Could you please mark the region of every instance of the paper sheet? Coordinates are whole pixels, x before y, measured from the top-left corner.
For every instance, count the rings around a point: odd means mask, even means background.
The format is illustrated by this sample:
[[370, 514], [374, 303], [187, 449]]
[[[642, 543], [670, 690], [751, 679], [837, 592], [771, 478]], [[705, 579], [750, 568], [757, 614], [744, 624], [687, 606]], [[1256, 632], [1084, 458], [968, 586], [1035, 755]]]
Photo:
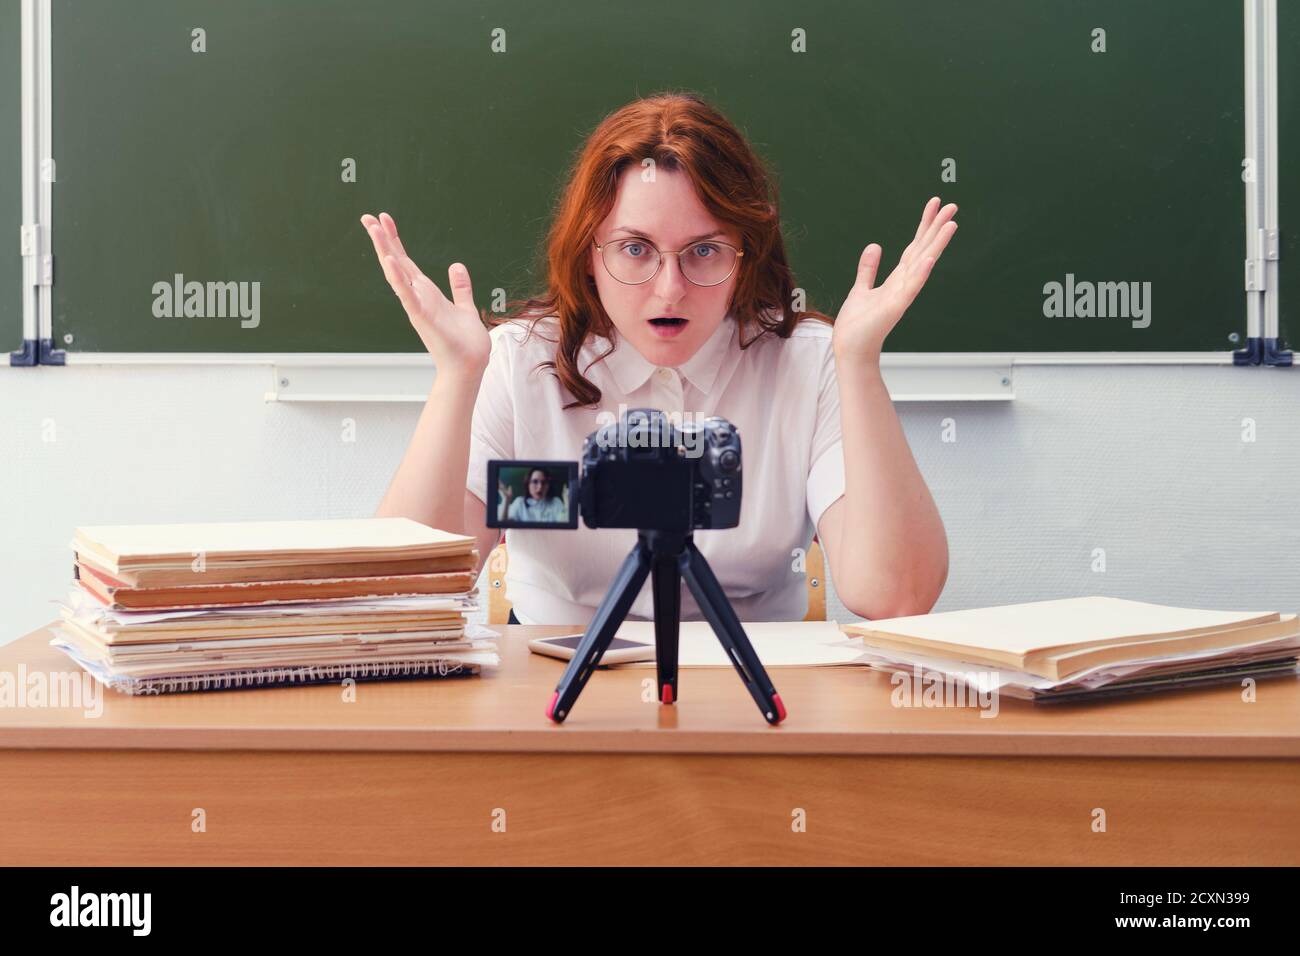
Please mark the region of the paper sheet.
[[[863, 656], [863, 649], [844, 646], [844, 635], [835, 621], [744, 622], [742, 626], [764, 667], [847, 665], [855, 663]], [[684, 621], [679, 626], [679, 667], [732, 667], [732, 661], [707, 621]], [[654, 621], [625, 621], [617, 633], [616, 637], [655, 646]], [[653, 660], [613, 666], [655, 667]]]

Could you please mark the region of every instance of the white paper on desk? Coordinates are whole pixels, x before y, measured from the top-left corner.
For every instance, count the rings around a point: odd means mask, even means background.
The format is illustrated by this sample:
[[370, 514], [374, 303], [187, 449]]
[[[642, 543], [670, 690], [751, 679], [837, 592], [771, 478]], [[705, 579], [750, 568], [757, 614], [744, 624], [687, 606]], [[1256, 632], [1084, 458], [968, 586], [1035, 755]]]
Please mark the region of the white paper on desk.
[[[742, 622], [743, 629], [764, 667], [847, 665], [857, 663], [863, 655], [862, 649], [844, 647], [844, 635], [834, 621], [797, 621], [793, 622]], [[733, 667], [730, 657], [707, 621], [683, 621], [679, 627], [679, 667]], [[625, 621], [618, 630], [616, 637], [655, 646], [654, 621]], [[622, 667], [655, 667], [654, 661], [611, 665]]]

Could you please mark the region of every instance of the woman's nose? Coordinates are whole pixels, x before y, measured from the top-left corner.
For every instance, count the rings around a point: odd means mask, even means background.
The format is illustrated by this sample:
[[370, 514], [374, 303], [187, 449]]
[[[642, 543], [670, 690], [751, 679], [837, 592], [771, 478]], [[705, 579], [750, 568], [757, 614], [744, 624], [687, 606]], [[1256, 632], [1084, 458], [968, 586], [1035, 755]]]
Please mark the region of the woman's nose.
[[663, 302], [677, 303], [684, 295], [687, 290], [689, 283], [681, 272], [679, 259], [678, 255], [662, 255], [659, 273], [656, 279], [656, 293]]

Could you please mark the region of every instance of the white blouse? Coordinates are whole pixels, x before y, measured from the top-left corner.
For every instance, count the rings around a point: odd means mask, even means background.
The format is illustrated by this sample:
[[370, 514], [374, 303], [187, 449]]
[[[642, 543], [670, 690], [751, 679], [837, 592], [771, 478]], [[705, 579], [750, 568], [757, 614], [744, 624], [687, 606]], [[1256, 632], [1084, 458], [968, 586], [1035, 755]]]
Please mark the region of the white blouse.
[[[803, 559], [824, 510], [845, 493], [838, 392], [829, 324], [810, 318], [800, 322], [788, 340], [767, 333], [742, 351], [735, 317], [729, 314], [698, 352], [678, 368], [656, 367], [614, 332], [618, 345], [608, 357], [588, 367], [610, 344], [604, 337], [591, 335], [579, 354], [578, 369], [603, 392], [600, 409], [562, 406], [573, 399], [550, 370], [536, 367], [554, 358], [559, 324], [546, 318], [529, 338], [525, 320], [513, 320], [491, 329], [491, 355], [473, 411], [467, 489], [486, 502], [486, 470], [489, 459], [580, 460], [584, 438], [629, 409], [650, 406], [687, 422], [718, 415], [735, 424], [742, 442], [743, 495], [738, 528], [694, 531], [694, 539], [742, 621], [800, 620], [808, 611]], [[505, 589], [522, 624], [587, 625], [638, 535], [634, 529], [589, 529], [580, 520], [578, 529], [505, 529], [509, 562]], [[654, 618], [649, 575], [627, 618], [645, 620]], [[681, 619], [704, 619], [688, 587], [682, 582]]]
[[506, 510], [505, 517], [509, 520], [538, 522], [567, 521], [569, 512], [563, 500], [553, 497], [538, 501], [525, 496], [514, 499]]

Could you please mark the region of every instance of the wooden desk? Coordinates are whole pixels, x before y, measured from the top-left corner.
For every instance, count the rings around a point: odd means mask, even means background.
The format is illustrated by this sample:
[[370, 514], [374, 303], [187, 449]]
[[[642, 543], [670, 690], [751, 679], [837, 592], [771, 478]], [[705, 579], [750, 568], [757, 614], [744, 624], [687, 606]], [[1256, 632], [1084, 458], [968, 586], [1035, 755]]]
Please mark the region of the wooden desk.
[[[973, 708], [894, 708], [888, 675], [857, 667], [771, 670], [790, 715], [778, 728], [765, 724], [732, 669], [685, 669], [676, 707], [655, 704], [653, 669], [604, 670], [593, 676], [565, 725], [554, 725], [543, 715], [564, 664], [527, 653], [526, 637], [572, 629], [503, 626], [502, 667], [477, 679], [358, 684], [351, 704], [337, 685], [132, 698], [107, 693], [98, 719], [74, 709], [0, 708], [0, 864], [1022, 864], [1300, 864], [1300, 680], [1260, 681], [1255, 704], [1231, 686], [1126, 701], [1050, 708], [1004, 698], [994, 719]], [[39, 631], [0, 649], [0, 673], [75, 671]], [[1094, 807], [1105, 809], [1107, 832], [1093, 832]], [[205, 813], [206, 833], [191, 832], [195, 807]], [[802, 809], [807, 832], [791, 827]]]

